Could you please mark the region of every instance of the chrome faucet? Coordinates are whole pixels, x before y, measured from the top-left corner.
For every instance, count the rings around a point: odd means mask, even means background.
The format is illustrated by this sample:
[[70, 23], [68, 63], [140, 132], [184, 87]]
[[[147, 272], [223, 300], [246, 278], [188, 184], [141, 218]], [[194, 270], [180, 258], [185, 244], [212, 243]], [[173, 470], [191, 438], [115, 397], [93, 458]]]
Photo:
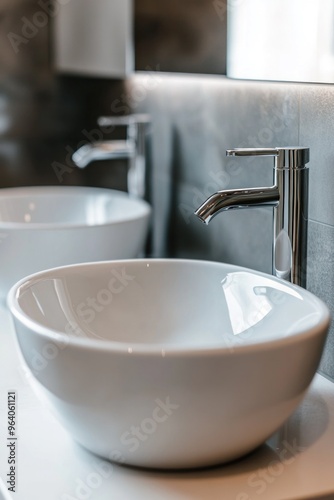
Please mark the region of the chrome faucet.
[[309, 149], [302, 147], [292, 148], [265, 148], [261, 149], [253, 148], [246, 149], [240, 148], [225, 151], [228, 156], [274, 156], [274, 184], [269, 187], [224, 190], [216, 192], [207, 199], [194, 213], [207, 225], [219, 212], [236, 209], [266, 206], [273, 207], [274, 216], [273, 220], [272, 271], [273, 275], [287, 280], [298, 285], [306, 287], [307, 230], [308, 216], [308, 169], [306, 165], [309, 161]]
[[126, 140], [118, 140], [98, 141], [87, 144], [78, 149], [72, 156], [73, 162], [80, 168], [84, 168], [94, 161], [124, 159], [129, 161], [127, 180], [129, 194], [142, 198], [145, 196], [146, 172], [146, 164], [145, 137], [147, 125], [150, 121], [149, 115], [143, 114], [134, 114], [121, 117], [100, 117], [97, 124], [101, 127], [110, 127], [123, 126], [127, 127], [127, 136]]

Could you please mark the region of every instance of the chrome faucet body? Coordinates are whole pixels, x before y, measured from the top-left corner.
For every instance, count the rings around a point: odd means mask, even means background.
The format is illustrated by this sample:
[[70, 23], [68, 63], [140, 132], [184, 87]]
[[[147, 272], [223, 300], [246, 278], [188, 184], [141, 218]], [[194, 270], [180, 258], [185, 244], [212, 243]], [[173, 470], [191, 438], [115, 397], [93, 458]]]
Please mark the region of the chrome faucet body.
[[274, 184], [269, 187], [224, 190], [216, 192], [211, 196], [194, 212], [207, 225], [219, 212], [236, 209], [266, 206], [273, 207], [273, 224], [272, 269], [273, 275], [287, 280], [306, 288], [307, 231], [308, 217], [308, 174], [309, 170], [306, 165], [309, 161], [309, 148], [295, 147], [293, 148], [251, 148], [247, 149], [241, 148], [226, 151], [227, 156], [274, 156]]
[[72, 156], [73, 162], [80, 168], [84, 168], [94, 161], [124, 159], [128, 160], [129, 164], [127, 178], [128, 190], [129, 194], [142, 198], [145, 196], [146, 173], [146, 163], [145, 138], [147, 126], [150, 121], [149, 115], [143, 114], [134, 114], [121, 117], [100, 117], [97, 122], [101, 128], [108, 127], [125, 126], [127, 129], [127, 136], [126, 140], [118, 140], [98, 141], [87, 144], [78, 149]]

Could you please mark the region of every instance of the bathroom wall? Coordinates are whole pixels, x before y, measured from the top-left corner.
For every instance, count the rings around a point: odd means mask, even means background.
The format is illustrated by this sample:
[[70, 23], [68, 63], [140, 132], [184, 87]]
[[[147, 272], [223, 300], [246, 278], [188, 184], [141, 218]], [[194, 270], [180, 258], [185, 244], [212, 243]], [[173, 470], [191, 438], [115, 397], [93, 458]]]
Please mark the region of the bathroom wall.
[[125, 188], [126, 168], [121, 162], [113, 164], [112, 170], [105, 162], [83, 171], [76, 169], [71, 161], [71, 154], [82, 142], [102, 138], [101, 133], [96, 124], [97, 117], [102, 113], [113, 114], [122, 112], [117, 106], [117, 100], [124, 90], [124, 82], [92, 78], [83, 78], [59, 75], [54, 72], [52, 64], [52, 49], [51, 38], [53, 15], [49, 15], [41, 5], [51, 6], [49, 2], [34, 0], [3, 0], [0, 7], [0, 187], [35, 184], [79, 184], [102, 185], [109, 187]]
[[134, 7], [135, 19], [134, 26], [135, 48], [135, 65], [137, 70], [145, 70], [158, 67], [160, 71], [171, 72], [179, 72], [207, 74], [226, 74], [226, 41], [227, 9], [226, 0], [219, 0], [211, 3], [206, 0], [164, 0], [134, 0]]
[[[223, 77], [218, 77], [154, 74], [137, 74], [127, 83], [128, 93], [132, 98], [134, 109], [151, 113], [153, 122], [150, 133], [152, 149], [152, 178], [154, 213], [154, 255], [200, 258], [230, 262], [271, 273], [272, 210], [265, 208], [229, 212], [221, 215], [205, 227], [192, 213], [208, 195], [217, 189], [250, 186], [269, 185], [273, 178], [273, 160], [269, 158], [251, 159], [232, 159], [225, 156], [225, 149], [236, 147], [252, 147], [305, 146], [310, 148], [310, 177], [308, 258], [305, 267], [308, 288], [326, 302], [334, 315], [334, 85], [285, 84], [230, 80]], [[334, 381], [334, 327], [332, 327], [321, 364], [321, 372]]]
[[[0, 7], [0, 165], [0, 187], [42, 184], [93, 185], [126, 189], [126, 165], [122, 163], [95, 163], [83, 171], [76, 170], [70, 160], [71, 153], [83, 142], [103, 138], [96, 124], [98, 115], [145, 111], [152, 114], [152, 125], [147, 138], [150, 144], [151, 194], [154, 211], [152, 256], [192, 257], [230, 262], [269, 272], [271, 268], [271, 234], [272, 214], [270, 209], [256, 209], [231, 212], [217, 217], [207, 228], [193, 216], [193, 211], [212, 192], [220, 188], [265, 185], [272, 183], [272, 160], [265, 158], [254, 160], [226, 159], [225, 150], [232, 147], [280, 146], [303, 145], [311, 148], [309, 248], [307, 267], [308, 288], [324, 300], [334, 313], [334, 196], [334, 86], [248, 82], [234, 81], [218, 76], [169, 75], [155, 72], [137, 73], [126, 82], [55, 75], [52, 66], [52, 50], [50, 42], [50, 20], [27, 38], [27, 22], [41, 10], [36, 0], [5, 0]], [[320, 370], [334, 381], [334, 327], [330, 334]], [[9, 32], [25, 38], [15, 48], [8, 37]]]

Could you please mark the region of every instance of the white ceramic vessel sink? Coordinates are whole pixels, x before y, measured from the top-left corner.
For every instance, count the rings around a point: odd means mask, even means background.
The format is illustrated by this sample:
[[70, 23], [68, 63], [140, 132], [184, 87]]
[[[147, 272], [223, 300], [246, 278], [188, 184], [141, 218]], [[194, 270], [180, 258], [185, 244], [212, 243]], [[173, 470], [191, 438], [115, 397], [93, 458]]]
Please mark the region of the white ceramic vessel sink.
[[150, 208], [146, 202], [131, 198], [125, 193], [108, 189], [84, 187], [46, 186], [40, 187], [8, 188], [0, 190], [0, 297], [5, 297], [10, 287], [17, 281], [23, 277], [41, 270], [74, 263], [114, 259], [135, 258], [143, 248], [147, 232]]
[[100, 456], [138, 466], [165, 468], [199, 467], [229, 461], [249, 452], [265, 441], [287, 418], [299, 404], [317, 369], [329, 324], [329, 311], [321, 301], [305, 290], [264, 274], [220, 263], [189, 260], [152, 260], [146, 259], [97, 263], [64, 267], [36, 274], [16, 284], [8, 294], [8, 304], [14, 320], [18, 342], [25, 361], [64, 425], [76, 441]]

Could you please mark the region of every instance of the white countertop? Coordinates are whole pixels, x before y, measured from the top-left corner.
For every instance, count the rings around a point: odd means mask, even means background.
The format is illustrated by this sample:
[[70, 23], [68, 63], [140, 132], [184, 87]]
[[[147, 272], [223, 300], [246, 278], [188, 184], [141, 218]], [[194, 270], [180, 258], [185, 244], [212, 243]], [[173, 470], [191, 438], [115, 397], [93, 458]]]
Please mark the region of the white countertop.
[[[141, 470], [117, 465], [105, 462], [75, 444], [53, 416], [46, 404], [37, 397], [38, 388], [33, 386], [24, 369], [18, 353], [8, 312], [0, 310], [0, 437], [0, 499], [33, 500], [183, 500], [251, 500], [255, 499], [276, 500], [315, 499], [324, 496], [334, 499], [334, 384], [320, 375], [316, 375], [304, 401], [287, 423], [262, 447], [247, 457], [231, 464], [214, 468], [184, 472], [170, 472]], [[17, 444], [16, 493], [8, 492], [6, 484], [8, 468], [7, 427], [7, 391], [16, 391], [17, 399], [16, 415], [17, 429]]]

